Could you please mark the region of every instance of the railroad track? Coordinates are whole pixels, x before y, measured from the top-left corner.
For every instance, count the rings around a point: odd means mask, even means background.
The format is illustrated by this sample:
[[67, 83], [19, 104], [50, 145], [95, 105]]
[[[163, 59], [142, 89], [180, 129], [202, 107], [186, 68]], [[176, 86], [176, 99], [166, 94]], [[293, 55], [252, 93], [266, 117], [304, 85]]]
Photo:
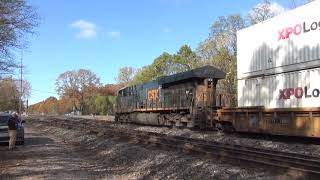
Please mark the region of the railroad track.
[[73, 128], [78, 128], [95, 133], [99, 133], [103, 132], [106, 134], [110, 134], [118, 136], [121, 136], [133, 139], [141, 143], [149, 144], [153, 144], [166, 147], [183, 150], [226, 158], [232, 159], [265, 165], [272, 167], [276, 167], [295, 172], [303, 173], [307, 177], [320, 177], [320, 158], [295, 153], [291, 153], [269, 150], [250, 147], [237, 145], [233, 145], [220, 143], [177, 136], [168, 136], [168, 135], [151, 132], [139, 131], [130, 131], [120, 128], [111, 127], [103, 121], [92, 124], [92, 122], [81, 120], [75, 120], [57, 119], [56, 121], [48, 120], [40, 120], [41, 122], [50, 124], [50, 125], [72, 129]]
[[262, 164], [279, 167], [292, 170], [299, 171], [316, 175], [320, 175], [320, 159], [316, 157], [305, 156], [300, 154], [288, 153], [276, 151], [254, 148], [244, 146], [236, 145], [232, 145], [224, 144], [193, 139], [181, 137], [174, 136], [170, 137], [166, 137], [163, 139], [159, 138], [159, 136], [154, 134], [144, 135], [138, 134], [138, 138], [143, 140], [149, 138], [149, 140], [162, 145], [164, 144], [168, 146], [179, 148], [186, 149], [196, 152], [198, 152], [235, 159]]

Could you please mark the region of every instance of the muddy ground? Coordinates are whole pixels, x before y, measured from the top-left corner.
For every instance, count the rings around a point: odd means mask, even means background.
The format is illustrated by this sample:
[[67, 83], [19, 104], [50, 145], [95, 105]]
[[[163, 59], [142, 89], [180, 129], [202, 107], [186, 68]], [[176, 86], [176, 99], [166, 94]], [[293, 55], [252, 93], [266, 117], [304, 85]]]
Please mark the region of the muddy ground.
[[263, 167], [251, 166], [217, 161], [213, 158], [194, 154], [188, 154], [170, 149], [160, 149], [154, 146], [137, 144], [128, 140], [106, 134], [92, 134], [74, 129], [66, 129], [55, 127], [49, 127], [43, 124], [34, 124], [30, 122], [26, 124], [25, 145], [19, 146], [17, 150], [9, 152], [4, 144], [0, 145], [0, 179], [291, 179], [289, 172], [281, 173], [271, 171]]

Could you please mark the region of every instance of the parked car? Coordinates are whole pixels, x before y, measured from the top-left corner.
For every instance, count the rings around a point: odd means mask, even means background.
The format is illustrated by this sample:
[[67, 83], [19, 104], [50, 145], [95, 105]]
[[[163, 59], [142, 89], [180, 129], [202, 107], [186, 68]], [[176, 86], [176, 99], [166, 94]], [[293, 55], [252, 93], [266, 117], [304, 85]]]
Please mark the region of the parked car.
[[[8, 128], [8, 124], [7, 124], [9, 119], [11, 118], [11, 114], [7, 113], [0, 113], [0, 143], [7, 142], [9, 142], [9, 135]], [[24, 144], [24, 126], [23, 126], [25, 121], [23, 120], [19, 122], [17, 131], [17, 135], [16, 144]]]

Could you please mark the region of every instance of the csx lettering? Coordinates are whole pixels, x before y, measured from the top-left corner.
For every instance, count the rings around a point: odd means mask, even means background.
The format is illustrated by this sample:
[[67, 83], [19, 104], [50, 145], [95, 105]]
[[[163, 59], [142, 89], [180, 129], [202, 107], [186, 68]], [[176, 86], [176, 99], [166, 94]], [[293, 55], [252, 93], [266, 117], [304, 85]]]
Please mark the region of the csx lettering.
[[156, 89], [151, 89], [153, 90], [149, 90], [147, 96], [148, 94], [148, 100], [157, 100], [158, 98], [158, 90]]
[[320, 29], [320, 21], [318, 22], [313, 22], [309, 24], [305, 22], [296, 24], [295, 26], [289, 27], [283, 29], [278, 31], [278, 41], [283, 40], [281, 39], [286, 39], [290, 38], [291, 35], [299, 35], [303, 33], [307, 33], [315, 30]]

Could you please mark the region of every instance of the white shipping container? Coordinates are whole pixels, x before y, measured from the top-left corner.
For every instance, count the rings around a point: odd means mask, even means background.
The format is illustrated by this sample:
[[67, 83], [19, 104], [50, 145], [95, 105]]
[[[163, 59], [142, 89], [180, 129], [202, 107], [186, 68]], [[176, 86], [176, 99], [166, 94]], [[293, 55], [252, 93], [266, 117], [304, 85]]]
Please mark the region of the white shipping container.
[[263, 106], [267, 108], [284, 108], [307, 107], [320, 107], [320, 68], [312, 68], [314, 69], [303, 70], [299, 71], [291, 72], [268, 76], [251, 78], [238, 80], [238, 107]]
[[320, 1], [318, 0], [282, 14], [266, 21], [244, 29], [237, 32], [237, 63], [238, 79], [242, 79], [250, 77], [280, 73], [311, 68], [320, 67]]

